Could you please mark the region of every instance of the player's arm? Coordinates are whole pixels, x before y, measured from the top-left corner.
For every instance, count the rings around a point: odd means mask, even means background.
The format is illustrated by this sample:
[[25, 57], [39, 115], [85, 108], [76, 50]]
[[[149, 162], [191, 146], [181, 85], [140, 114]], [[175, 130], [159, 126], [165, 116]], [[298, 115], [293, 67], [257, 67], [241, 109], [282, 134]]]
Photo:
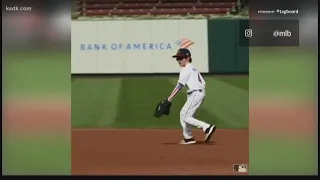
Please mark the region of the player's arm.
[[167, 99], [167, 100], [171, 102], [178, 93], [186, 84], [190, 76], [190, 73], [186, 72], [187, 71], [182, 71], [179, 76], [179, 78], [178, 82], [176, 86], [170, 95]]
[[184, 85], [178, 82], [176, 87], [174, 89], [170, 95], [167, 99], [170, 103], [173, 99], [184, 86]]

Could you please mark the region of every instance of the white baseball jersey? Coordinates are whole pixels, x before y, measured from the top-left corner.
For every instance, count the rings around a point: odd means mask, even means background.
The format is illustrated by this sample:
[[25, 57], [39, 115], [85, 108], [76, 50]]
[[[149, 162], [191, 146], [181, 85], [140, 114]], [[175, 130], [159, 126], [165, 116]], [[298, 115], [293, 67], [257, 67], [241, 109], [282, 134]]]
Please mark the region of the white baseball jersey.
[[184, 67], [183, 67], [180, 73], [178, 83], [180, 83], [185, 86], [185, 84], [188, 88], [188, 92], [201, 89], [205, 89], [206, 82], [205, 81], [199, 71], [196, 70], [194, 66], [190, 63], [189, 63]]
[[193, 117], [195, 112], [199, 108], [202, 103], [205, 96], [205, 92], [204, 91], [198, 92], [200, 91], [194, 92], [192, 91], [199, 90], [204, 90], [205, 88], [206, 83], [201, 75], [199, 71], [196, 70], [194, 66], [190, 63], [188, 63], [181, 71], [179, 77], [178, 83], [182, 83], [180, 84], [185, 85], [188, 87], [188, 92], [193, 92], [193, 93], [187, 96], [187, 100], [180, 112], [180, 122], [182, 126], [183, 130], [183, 135], [185, 139], [193, 138], [192, 131], [191, 133], [192, 126], [197, 127], [203, 129], [204, 132], [206, 128], [210, 127], [210, 124], [207, 123], [197, 119]]
[[[190, 94], [188, 94], [186, 103], [185, 103], [180, 112], [180, 122], [183, 129], [183, 135], [185, 139], [188, 139], [193, 138], [192, 131], [191, 133], [192, 126], [200, 128], [202, 128], [204, 132], [209, 126], [210, 128], [210, 124], [207, 123], [194, 118], [193, 116], [198, 108], [199, 108], [203, 101], [205, 96], [205, 90], [204, 92], [205, 86], [206, 84], [204, 80], [199, 71], [196, 70], [194, 66], [190, 63], [188, 63], [180, 72], [179, 77], [178, 84], [169, 97], [168, 99], [170, 102], [173, 98], [179, 91], [182, 87], [182, 85], [188, 87], [188, 92], [193, 92]], [[204, 91], [195, 91], [196, 90], [200, 90], [200, 89]]]

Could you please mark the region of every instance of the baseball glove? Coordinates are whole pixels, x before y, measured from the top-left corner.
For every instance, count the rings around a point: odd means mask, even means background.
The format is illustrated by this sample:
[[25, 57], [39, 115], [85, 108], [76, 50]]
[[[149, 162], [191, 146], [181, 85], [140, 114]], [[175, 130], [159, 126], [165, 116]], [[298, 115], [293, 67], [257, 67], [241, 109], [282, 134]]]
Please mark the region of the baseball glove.
[[164, 100], [158, 103], [155, 110], [154, 115], [155, 117], [159, 118], [163, 115], [168, 115], [170, 114], [170, 110], [172, 103], [170, 102], [166, 99], [167, 100]]

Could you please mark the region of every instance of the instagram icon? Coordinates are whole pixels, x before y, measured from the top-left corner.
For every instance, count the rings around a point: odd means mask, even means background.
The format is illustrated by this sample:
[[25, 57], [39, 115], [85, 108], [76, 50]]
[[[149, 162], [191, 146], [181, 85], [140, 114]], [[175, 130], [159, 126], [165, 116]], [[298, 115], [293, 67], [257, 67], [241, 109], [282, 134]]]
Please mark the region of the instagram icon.
[[253, 35], [252, 30], [253, 29], [247, 29], [243, 32], [245, 32], [245, 37], [252, 37], [252, 33]]

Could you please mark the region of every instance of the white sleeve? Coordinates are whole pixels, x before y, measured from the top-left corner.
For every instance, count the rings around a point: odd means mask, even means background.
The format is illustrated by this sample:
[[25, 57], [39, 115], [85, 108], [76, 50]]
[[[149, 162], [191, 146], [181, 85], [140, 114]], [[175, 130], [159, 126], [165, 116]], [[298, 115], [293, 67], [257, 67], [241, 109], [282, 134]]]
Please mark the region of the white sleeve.
[[181, 85], [185, 86], [187, 82], [188, 81], [191, 74], [189, 71], [183, 70], [180, 72], [178, 83], [183, 84]]

